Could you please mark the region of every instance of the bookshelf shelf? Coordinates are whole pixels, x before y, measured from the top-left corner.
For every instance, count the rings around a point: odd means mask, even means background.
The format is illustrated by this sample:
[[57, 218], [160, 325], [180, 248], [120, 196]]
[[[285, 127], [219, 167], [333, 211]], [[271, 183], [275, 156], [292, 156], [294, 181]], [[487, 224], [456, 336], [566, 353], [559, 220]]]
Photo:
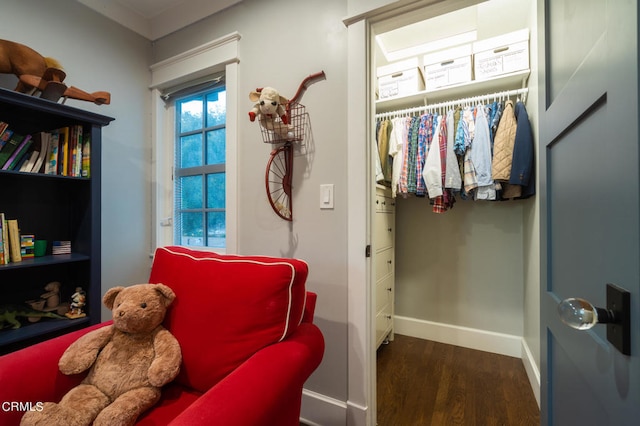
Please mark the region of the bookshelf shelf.
[[36, 323], [24, 325], [20, 328], [3, 330], [0, 334], [0, 346], [5, 346], [13, 344], [18, 344], [23, 342], [43, 340], [40, 337], [52, 334], [59, 334], [62, 332], [69, 332], [89, 325], [90, 321], [89, 317], [82, 318], [73, 320], [59, 319], [51, 319], [45, 318]]
[[[76, 287], [82, 287], [87, 294], [86, 317], [78, 320], [61, 320], [44, 318], [35, 323], [19, 318], [22, 325], [19, 329], [0, 328], [0, 354], [14, 351], [31, 344], [100, 322], [101, 302], [101, 283], [100, 279], [101, 263], [101, 218], [100, 214], [101, 184], [101, 160], [102, 128], [110, 123], [113, 118], [0, 88], [0, 120], [9, 124], [9, 128], [21, 134], [35, 134], [78, 125], [91, 140], [91, 155], [90, 160], [91, 178], [8, 171], [0, 171], [0, 213], [4, 213], [6, 219], [17, 219], [21, 234], [34, 234], [36, 239], [48, 240], [48, 248], [45, 256], [26, 258], [19, 262], [0, 265], [0, 305], [13, 304], [22, 304], [27, 300], [37, 299], [45, 292], [44, 288], [49, 282], [56, 281], [61, 283], [60, 297], [62, 302], [68, 302]], [[51, 254], [51, 245], [54, 240], [71, 241], [71, 254]]]
[[87, 261], [91, 259], [91, 257], [87, 255], [75, 253], [70, 254], [54, 255], [48, 255], [40, 257], [28, 258], [23, 259], [21, 262], [11, 263], [4, 265], [0, 265], [0, 271], [12, 269], [31, 268], [35, 267], [69, 263], [76, 262]]

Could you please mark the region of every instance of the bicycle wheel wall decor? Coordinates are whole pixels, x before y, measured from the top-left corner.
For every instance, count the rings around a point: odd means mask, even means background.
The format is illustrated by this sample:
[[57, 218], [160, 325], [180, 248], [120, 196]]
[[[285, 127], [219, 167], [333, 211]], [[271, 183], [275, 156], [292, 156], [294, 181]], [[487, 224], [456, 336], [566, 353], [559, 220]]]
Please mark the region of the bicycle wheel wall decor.
[[[265, 173], [265, 186], [269, 203], [275, 213], [284, 220], [292, 221], [293, 217], [292, 208], [292, 185], [294, 148], [293, 143], [305, 141], [305, 126], [308, 119], [305, 107], [299, 101], [309, 85], [326, 78], [324, 71], [309, 76], [303, 80], [293, 98], [287, 101], [274, 88], [262, 88], [250, 93], [250, 99], [257, 102], [249, 115], [252, 122], [259, 116], [259, 121], [263, 142], [276, 145], [270, 154]], [[269, 99], [268, 92], [273, 96]]]
[[280, 217], [288, 221], [292, 221], [292, 191], [293, 157], [293, 146], [291, 142], [287, 142], [282, 146], [272, 151], [267, 165], [265, 178], [266, 190], [269, 202], [274, 212]]

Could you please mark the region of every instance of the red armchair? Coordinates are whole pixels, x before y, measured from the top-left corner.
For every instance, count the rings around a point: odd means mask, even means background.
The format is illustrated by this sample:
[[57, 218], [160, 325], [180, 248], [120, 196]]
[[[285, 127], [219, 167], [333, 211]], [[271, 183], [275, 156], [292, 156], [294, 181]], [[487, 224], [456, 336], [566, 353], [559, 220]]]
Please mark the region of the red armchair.
[[[299, 425], [302, 385], [321, 362], [324, 350], [324, 339], [319, 329], [312, 323], [316, 295], [305, 290], [305, 283], [308, 271], [306, 263], [300, 260], [268, 257], [220, 255], [173, 246], [160, 248], [156, 252], [149, 282], [167, 284], [176, 294], [176, 299], [170, 308], [164, 324], [177, 338], [181, 346], [183, 361], [180, 374], [175, 381], [164, 388], [161, 402], [138, 419], [138, 425], [215, 425], [246, 426]], [[0, 425], [17, 425], [25, 408], [38, 409], [38, 402], [59, 400], [72, 387], [78, 384], [84, 376], [65, 376], [58, 371], [57, 362], [69, 344], [88, 331], [108, 324], [103, 323], [0, 357]]]

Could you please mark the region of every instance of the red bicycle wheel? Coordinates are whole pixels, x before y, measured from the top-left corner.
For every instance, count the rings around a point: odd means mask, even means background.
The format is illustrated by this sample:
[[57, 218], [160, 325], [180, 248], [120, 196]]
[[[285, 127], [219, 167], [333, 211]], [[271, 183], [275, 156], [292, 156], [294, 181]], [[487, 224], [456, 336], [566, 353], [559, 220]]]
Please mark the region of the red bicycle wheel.
[[269, 160], [267, 164], [265, 176], [266, 191], [270, 205], [275, 213], [280, 217], [288, 221], [292, 221], [292, 187], [291, 187], [293, 167], [293, 145], [289, 142], [271, 152]]

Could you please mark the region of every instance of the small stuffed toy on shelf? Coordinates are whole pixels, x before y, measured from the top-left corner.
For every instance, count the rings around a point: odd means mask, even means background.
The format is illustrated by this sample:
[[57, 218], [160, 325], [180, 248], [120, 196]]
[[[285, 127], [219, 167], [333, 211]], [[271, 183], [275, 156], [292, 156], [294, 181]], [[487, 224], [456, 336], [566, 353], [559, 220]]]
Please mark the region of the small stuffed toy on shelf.
[[86, 312], [85, 314], [84, 309], [86, 302], [86, 294], [81, 287], [76, 287], [75, 292], [71, 297], [70, 311], [65, 314], [68, 318], [74, 319], [86, 317]]
[[293, 128], [289, 123], [284, 106], [290, 101], [286, 98], [281, 96], [277, 90], [271, 87], [266, 87], [250, 92], [249, 97], [251, 101], [256, 102], [252, 109], [248, 112], [251, 123], [258, 117], [260, 125], [267, 130], [274, 132], [278, 137], [282, 138], [293, 137]]
[[114, 287], [107, 291], [102, 302], [113, 312], [113, 324], [89, 332], [68, 347], [59, 361], [60, 371], [67, 376], [88, 371], [86, 378], [66, 394], [59, 403], [45, 402], [41, 411], [29, 411], [22, 417], [21, 426], [42, 425], [52, 426], [83, 425], [133, 425], [139, 416], [159, 401], [162, 386], [170, 382], [178, 375], [182, 359], [179, 343], [175, 338], [162, 324], [168, 307], [174, 300], [176, 294], [168, 287], [161, 284], [140, 284], [129, 287]]

